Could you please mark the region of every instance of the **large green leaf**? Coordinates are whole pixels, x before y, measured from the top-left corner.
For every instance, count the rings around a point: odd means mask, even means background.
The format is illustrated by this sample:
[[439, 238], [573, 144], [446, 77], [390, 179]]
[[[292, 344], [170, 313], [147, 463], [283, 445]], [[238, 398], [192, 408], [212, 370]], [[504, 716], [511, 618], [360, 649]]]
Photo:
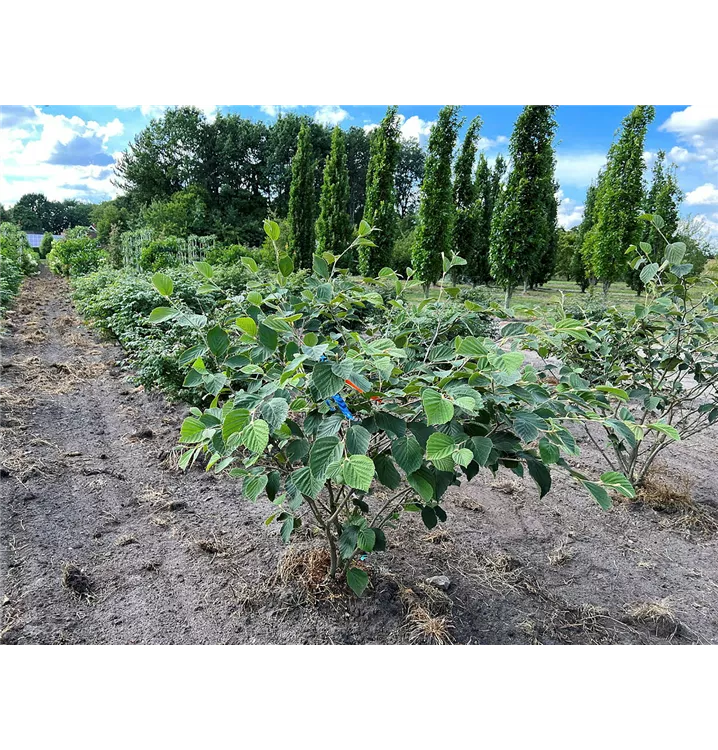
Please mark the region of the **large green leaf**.
[[635, 489], [626, 477], [621, 472], [610, 471], [601, 475], [601, 481], [603, 485], [612, 489], [629, 498], [634, 498], [636, 495]]
[[356, 550], [359, 527], [355, 525], [345, 525], [339, 540], [339, 548], [340, 556], [344, 559], [350, 559]]
[[666, 262], [671, 265], [676, 265], [680, 264], [687, 251], [686, 243], [680, 242], [675, 242], [666, 246], [664, 253], [664, 257]]
[[324, 484], [323, 479], [314, 477], [309, 467], [303, 467], [293, 472], [290, 476], [291, 482], [296, 489], [302, 494], [314, 498], [319, 494]]
[[291, 257], [287, 254], [282, 254], [279, 259], [279, 270], [283, 276], [287, 277], [293, 272], [294, 268], [294, 264]]
[[244, 429], [248, 423], [250, 418], [250, 412], [246, 409], [233, 409], [224, 415], [222, 426], [222, 436], [225, 441], [233, 434]]
[[445, 424], [453, 418], [454, 412], [453, 404], [445, 398], [437, 391], [427, 387], [422, 393], [422, 402], [427, 418], [427, 424], [432, 425]]
[[401, 477], [395, 467], [394, 463], [388, 455], [384, 454], [380, 454], [373, 459], [375, 464], [376, 472], [378, 480], [385, 486], [391, 489], [395, 489], [399, 487], [401, 483]]
[[157, 307], [152, 310], [149, 317], [149, 321], [153, 323], [162, 322], [173, 318], [178, 315], [178, 311], [169, 307]]
[[376, 539], [375, 530], [366, 526], [359, 529], [357, 537], [357, 546], [365, 552], [370, 553], [373, 551]]
[[268, 481], [266, 487], [266, 492], [270, 501], [274, 501], [275, 498], [280, 488], [281, 482], [281, 476], [279, 472], [275, 470], [268, 475]]
[[256, 500], [267, 485], [268, 481], [268, 476], [263, 474], [246, 477], [243, 484], [243, 494], [253, 502]]
[[461, 448], [452, 453], [452, 460], [457, 464], [463, 467], [467, 467], [471, 463], [473, 459], [473, 453], [470, 449], [466, 448]]
[[487, 353], [487, 349], [479, 339], [470, 336], [460, 340], [460, 341], [456, 347], [456, 352], [467, 357], [476, 357], [485, 356]]
[[471, 445], [473, 452], [475, 461], [481, 466], [486, 466], [493, 447], [493, 443], [491, 439], [487, 437], [476, 436], [471, 439]]
[[529, 473], [540, 489], [540, 497], [542, 498], [550, 491], [552, 481], [550, 471], [542, 462], [534, 458], [526, 457], [526, 462]]
[[653, 279], [657, 273], [659, 269], [659, 263], [650, 263], [643, 268], [640, 273], [640, 279], [643, 283], [647, 283]]
[[390, 437], [400, 437], [404, 435], [406, 431], [406, 422], [402, 419], [394, 415], [384, 411], [378, 411], [375, 415], [375, 420], [378, 428], [388, 433]]
[[407, 434], [403, 437], [392, 440], [392, 454], [398, 465], [403, 469], [406, 474], [414, 473], [422, 464], [424, 452], [419, 443], [413, 434]]
[[433, 529], [437, 524], [438, 520], [437, 515], [434, 508], [428, 506], [424, 506], [421, 510], [421, 514], [422, 520], [427, 529]]
[[313, 444], [310, 453], [309, 466], [314, 476], [321, 479], [325, 477], [329, 465], [340, 458], [342, 454], [342, 445], [338, 438], [333, 436], [328, 436], [324, 437], [319, 437]]
[[245, 333], [251, 336], [256, 336], [257, 330], [257, 325], [255, 321], [250, 317], [239, 317], [236, 321], [237, 327], [241, 329]]
[[229, 336], [220, 326], [216, 325], [207, 332], [207, 343], [210, 350], [216, 358], [221, 359], [226, 353], [229, 347]]
[[603, 486], [587, 480], [581, 481], [584, 486], [591, 494], [600, 506], [604, 509], [609, 509], [612, 503], [610, 497]]
[[315, 364], [312, 372], [311, 381], [317, 392], [317, 399], [323, 399], [330, 398], [338, 393], [344, 385], [344, 380], [333, 372], [330, 362], [320, 362]]
[[251, 451], [258, 454], [262, 454], [268, 445], [269, 437], [269, 426], [264, 420], [260, 419], [251, 422], [242, 430], [242, 444]]
[[424, 471], [420, 470], [407, 475], [407, 480], [411, 486], [423, 500], [427, 501], [432, 499], [434, 495], [434, 487], [429, 479], [429, 475]]
[[629, 394], [625, 390], [605, 385], [596, 386], [596, 390], [609, 394], [620, 400], [625, 401], [629, 401]]
[[647, 428], [653, 430], [658, 431], [665, 434], [674, 440], [678, 441], [682, 440], [681, 439], [680, 435], [676, 428], [666, 423], [662, 422], [657, 422], [647, 425]]
[[268, 423], [273, 431], [277, 430], [284, 424], [289, 412], [289, 405], [285, 399], [276, 397], [270, 400], [262, 405], [261, 410], [262, 416]]
[[169, 276], [160, 272], [156, 272], [152, 277], [152, 285], [159, 294], [165, 297], [171, 296], [174, 288], [173, 281]]
[[516, 412], [513, 416], [513, 430], [525, 443], [529, 443], [535, 440], [539, 434], [539, 430], [546, 430], [550, 427], [545, 420], [532, 412], [522, 412]]
[[366, 429], [358, 425], [354, 425], [349, 428], [346, 437], [346, 446], [349, 454], [366, 454], [370, 444], [371, 435]]
[[552, 464], [557, 462], [560, 457], [560, 450], [558, 446], [552, 443], [546, 438], [542, 438], [539, 442], [539, 450], [542, 461], [546, 464]]
[[285, 451], [288, 461], [293, 462], [302, 460], [307, 454], [309, 450], [309, 444], [307, 440], [301, 437], [300, 439], [291, 441], [286, 447]]
[[206, 428], [205, 424], [195, 417], [187, 417], [182, 424], [180, 434], [180, 440], [184, 443], [195, 443], [200, 442], [203, 438], [203, 433]]
[[369, 457], [361, 455], [352, 455], [345, 459], [342, 465], [344, 480], [348, 486], [365, 492], [369, 490], [375, 471], [374, 463]]
[[427, 459], [432, 460], [446, 458], [452, 455], [456, 447], [455, 441], [448, 435], [438, 432], [431, 434], [427, 442]]
[[352, 567], [347, 572], [346, 576], [348, 585], [357, 596], [361, 596], [367, 587], [369, 582], [368, 574], [360, 568]]

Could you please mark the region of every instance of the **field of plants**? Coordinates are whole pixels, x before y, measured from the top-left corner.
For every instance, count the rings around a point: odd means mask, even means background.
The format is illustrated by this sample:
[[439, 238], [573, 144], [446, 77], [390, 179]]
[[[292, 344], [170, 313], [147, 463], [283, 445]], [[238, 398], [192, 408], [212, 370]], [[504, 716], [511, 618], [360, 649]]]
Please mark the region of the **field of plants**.
[[[718, 482], [714, 469], [718, 455], [718, 291], [706, 249], [677, 218], [680, 200], [672, 173], [659, 159], [650, 188], [627, 177], [653, 114], [640, 106], [626, 119], [587, 201], [584, 223], [571, 233], [557, 229], [553, 149], [554, 107], [525, 107], [510, 142], [510, 164], [476, 159], [481, 120], [473, 120], [458, 151], [459, 107], [442, 108], [422, 158], [399, 140], [395, 107], [367, 140], [364, 193], [352, 198], [345, 135], [333, 130], [321, 171], [307, 122], [295, 122], [294, 147], [284, 166], [286, 206], [271, 189], [274, 205], [226, 202], [194, 183], [163, 195], [144, 195], [162, 161], [143, 158], [176, 128], [189, 128], [188, 108], [172, 110], [129, 148], [118, 168], [129, 196], [98, 208], [93, 227], [74, 226], [33, 252], [14, 218], [0, 226], [3, 276], [2, 400], [2, 572], [6, 583], [1, 641], [7, 643], [718, 643]], [[416, 196], [399, 200], [398, 160], [403, 152]]]

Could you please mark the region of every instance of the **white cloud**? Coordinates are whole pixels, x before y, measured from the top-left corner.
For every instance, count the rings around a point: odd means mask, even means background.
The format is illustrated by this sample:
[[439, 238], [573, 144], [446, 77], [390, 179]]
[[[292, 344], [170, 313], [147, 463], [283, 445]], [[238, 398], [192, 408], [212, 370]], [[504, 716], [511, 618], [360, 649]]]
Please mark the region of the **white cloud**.
[[718, 205], [718, 187], [717, 187], [711, 183], [707, 183], [700, 186], [687, 194], [685, 201], [687, 205]]
[[500, 135], [493, 139], [486, 137], [481, 137], [478, 142], [478, 150], [489, 150], [499, 146], [502, 146], [508, 143], [509, 139], [507, 136]]
[[567, 230], [578, 225], [582, 221], [584, 209], [584, 205], [578, 205], [576, 201], [564, 196], [563, 192], [560, 188], [555, 195], [558, 202], [558, 222], [560, 226]]
[[298, 107], [298, 104], [258, 104], [260, 105], [252, 104], [253, 107], [259, 106], [259, 111], [271, 117], [276, 117]]
[[557, 159], [556, 174], [558, 181], [562, 184], [585, 188], [598, 176], [598, 172], [606, 164], [606, 155], [602, 153], [577, 153], [557, 152]]
[[411, 138], [416, 139], [423, 143], [423, 139], [428, 137], [432, 127], [435, 123], [434, 121], [425, 121], [415, 115], [408, 118], [403, 115], [399, 114], [400, 126], [401, 133], [404, 138]]
[[681, 111], [673, 112], [666, 122], [660, 126], [659, 130], [676, 133], [678, 135], [687, 139], [697, 136], [701, 141], [710, 140], [718, 140], [718, 105], [692, 105]]
[[115, 157], [106, 150], [105, 146], [109, 139], [122, 134], [124, 127], [117, 118], [104, 124], [93, 121], [85, 121], [79, 117], [47, 114], [38, 107], [32, 107], [18, 126], [0, 130], [0, 158], [4, 164], [0, 181], [0, 201], [5, 205], [14, 204], [24, 193], [41, 192], [53, 201], [74, 198], [86, 200], [102, 200], [116, 194], [117, 190], [110, 182]]
[[363, 126], [363, 130], [368, 134], [370, 133], [379, 127], [379, 124], [375, 123], [371, 123], [373, 124], [368, 124]]
[[314, 113], [314, 120], [321, 124], [328, 126], [334, 126], [338, 125], [351, 116], [347, 111], [336, 105], [323, 105]]
[[94, 130], [98, 136], [100, 136], [105, 144], [110, 138], [121, 135], [124, 131], [124, 124], [117, 118], [116, 118], [102, 127], [97, 122], [91, 121], [87, 123], [88, 128]]
[[668, 154], [668, 156], [674, 163], [682, 165], [687, 163], [705, 161], [708, 157], [704, 154], [689, 151], [681, 146], [673, 146]]
[[119, 109], [139, 109], [143, 116], [152, 118], [161, 116], [161, 115], [169, 105], [149, 105], [114, 105]]

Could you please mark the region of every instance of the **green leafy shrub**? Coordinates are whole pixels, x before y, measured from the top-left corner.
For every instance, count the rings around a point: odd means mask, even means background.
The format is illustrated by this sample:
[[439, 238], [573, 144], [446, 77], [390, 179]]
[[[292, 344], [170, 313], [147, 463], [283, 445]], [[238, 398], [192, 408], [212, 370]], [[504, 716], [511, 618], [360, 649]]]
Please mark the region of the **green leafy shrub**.
[[[128, 355], [129, 364], [134, 372], [133, 380], [148, 389], [159, 389], [172, 399], [181, 398], [190, 402], [195, 399], [196, 393], [183, 388], [185, 365], [180, 359], [181, 352], [201, 341], [193, 327], [170, 323], [159, 328], [147, 321], [151, 310], [162, 300], [146, 277], [104, 267], [95, 272], [73, 280], [73, 295], [78, 311], [105, 335], [117, 340]], [[177, 296], [184, 305], [200, 314], [213, 314], [223, 296], [221, 292], [199, 295], [190, 271], [185, 268], [173, 268], [172, 272]]]
[[15, 225], [8, 222], [0, 224], [0, 255], [15, 263], [23, 275], [28, 275], [36, 272], [38, 268], [38, 258], [37, 254], [30, 246], [25, 233]]
[[408, 231], [395, 242], [393, 247], [391, 265], [394, 271], [403, 276], [406, 274], [406, 269], [412, 266], [412, 250], [416, 242], [416, 228], [414, 227]]
[[139, 264], [141, 269], [145, 271], [154, 271], [180, 265], [181, 261], [179, 254], [179, 245], [177, 237], [164, 237], [150, 242], [141, 250]]
[[[696, 435], [718, 420], [718, 295], [715, 285], [694, 274], [692, 264], [684, 262], [687, 246], [682, 242], [667, 243], [664, 253], [655, 253], [647, 242], [628, 248], [631, 268], [640, 271], [640, 278], [645, 287], [643, 297], [630, 313], [623, 315], [614, 309], [580, 320], [562, 316], [550, 319], [545, 330], [534, 326], [526, 335], [527, 344], [543, 356], [554, 355], [564, 364], [557, 370], [561, 388], [577, 389], [577, 398], [571, 410], [612, 467], [624, 473], [632, 483], [640, 485], [657, 456], [677, 441]], [[644, 215], [662, 235], [663, 220], [657, 215]], [[590, 428], [592, 421], [601, 425], [600, 445]]]
[[43, 236], [39, 249], [38, 253], [39, 257], [43, 259], [46, 258], [52, 249], [53, 241], [53, 236], [51, 232], [46, 232]]
[[494, 300], [491, 294], [487, 290], [472, 286], [461, 288], [458, 297], [461, 302], [469, 301], [488, 309], [492, 307]]
[[18, 264], [10, 258], [0, 254], [0, 314], [3, 313], [17, 293], [24, 275]]
[[565, 316], [583, 320], [600, 321], [608, 315], [609, 307], [603, 297], [593, 296], [589, 296], [584, 300], [574, 301], [563, 307]]
[[[242, 481], [243, 495], [254, 502], [264, 493], [274, 506], [266, 524], [277, 523], [285, 542], [307, 519], [322, 532], [331, 558], [330, 577], [342, 574], [353, 591], [361, 595], [369, 581], [365, 568], [355, 564], [357, 556], [382, 551], [386, 545], [385, 531], [400, 521], [402, 512], [418, 513], [429, 529], [447, 518], [442, 502], [447, 489], [486, 467], [495, 472], [501, 465], [522, 476], [525, 468], [545, 495], [551, 487], [551, 465], [565, 468], [605, 505], [608, 486], [632, 497], [631, 484], [613, 471], [594, 482], [570, 467], [564, 457], [578, 454], [575, 440], [564, 424], [574, 394], [569, 389], [555, 390], [541, 384], [534, 368], [523, 365], [523, 354], [503, 348], [487, 337], [463, 335], [444, 346], [427, 346], [421, 359], [381, 331], [359, 332], [344, 324], [353, 320], [355, 307], [381, 303], [381, 295], [336, 269], [341, 259], [328, 253], [314, 256], [312, 273], [306, 276], [300, 296], [291, 293], [285, 284], [293, 263], [276, 248], [280, 272], [269, 279], [257, 273], [238, 302], [244, 315], [216, 316], [216, 322], [184, 305], [171, 278], [159, 272], [153, 276], [154, 287], [165, 301], [149, 315], [157, 325], [180, 324], [194, 327], [202, 342], [181, 354], [188, 367], [183, 387], [197, 390], [204, 403], [182, 422], [180, 467], [186, 469], [199, 460], [216, 472], [225, 471]], [[389, 269], [382, 269], [378, 283], [395, 282], [398, 305], [414, 280], [401, 280]], [[213, 268], [207, 263], [196, 263], [202, 294], [216, 290]], [[443, 291], [446, 275], [461, 259], [444, 259]], [[264, 229], [276, 243], [280, 230], [270, 222]], [[359, 236], [366, 239], [372, 229], [363, 221]]]
[[[97, 270], [104, 258], [104, 253], [97, 240], [86, 236], [81, 236], [78, 231], [71, 233], [69, 229], [65, 236], [62, 240], [53, 243], [53, 247], [47, 257], [50, 270], [59, 275], [78, 276]], [[86, 228], [73, 228], [77, 230], [86, 230]]]

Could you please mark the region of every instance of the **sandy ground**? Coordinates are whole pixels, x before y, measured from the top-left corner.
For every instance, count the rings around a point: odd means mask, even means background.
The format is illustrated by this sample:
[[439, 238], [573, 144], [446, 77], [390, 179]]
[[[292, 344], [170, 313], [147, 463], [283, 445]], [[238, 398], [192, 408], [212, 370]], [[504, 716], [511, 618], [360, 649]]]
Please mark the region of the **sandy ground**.
[[[567, 479], [555, 474], [553, 491], [541, 501], [533, 483], [508, 473], [483, 473], [471, 483], [449, 491], [447, 523], [429, 533], [413, 515], [402, 528], [388, 533], [388, 551], [368, 558], [373, 588], [360, 601], [341, 588], [318, 585], [315, 541], [308, 529], [289, 550], [263, 522], [272, 507], [264, 499], [252, 504], [241, 498], [235, 481], [194, 470], [185, 475], [171, 468], [169, 455], [186, 409], [127, 384], [118, 347], [101, 341], [80, 322], [70, 303], [67, 284], [44, 271], [25, 283], [2, 340], [0, 489], [2, 618], [1, 642], [6, 644], [101, 643], [489, 643], [718, 643], [718, 539], [711, 529], [718, 510], [717, 429], [679, 447], [662, 465], [663, 482], [677, 486], [689, 477], [696, 510], [668, 514], [639, 503], [621, 503], [606, 513]], [[595, 451], [583, 442], [580, 463], [586, 470], [602, 470]], [[423, 582], [435, 574], [448, 576], [452, 584], [446, 594]]]

